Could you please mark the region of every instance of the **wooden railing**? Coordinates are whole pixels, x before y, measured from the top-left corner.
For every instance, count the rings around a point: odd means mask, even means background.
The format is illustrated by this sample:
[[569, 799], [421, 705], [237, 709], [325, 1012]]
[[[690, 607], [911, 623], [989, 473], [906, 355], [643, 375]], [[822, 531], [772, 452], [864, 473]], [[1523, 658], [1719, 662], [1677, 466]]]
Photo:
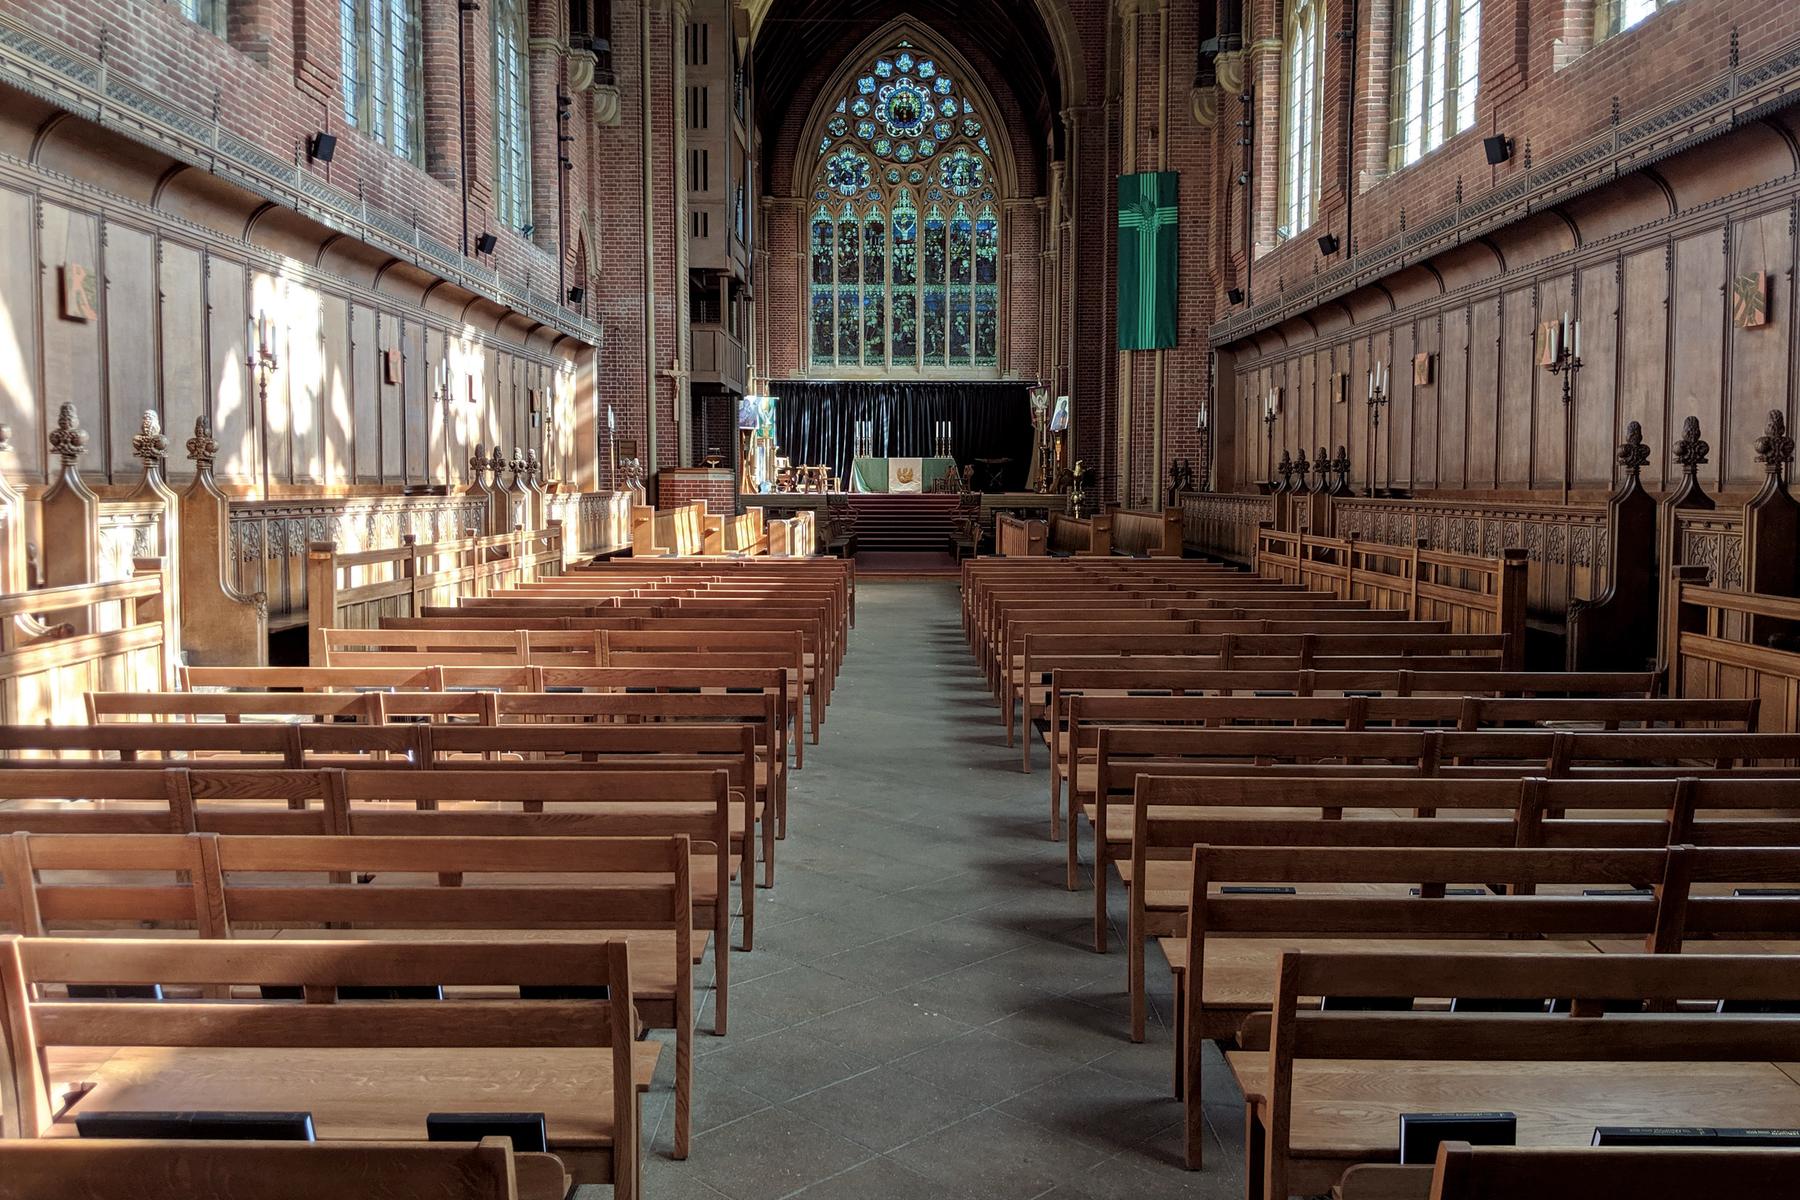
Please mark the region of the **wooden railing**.
[[1109, 514], [1112, 522], [1112, 551], [1128, 555], [1160, 557], [1180, 557], [1183, 551], [1184, 519], [1182, 509], [1169, 508], [1157, 513], [1125, 509], [1114, 510]]
[[1076, 518], [1060, 514], [1051, 514], [1048, 519], [1046, 544], [1049, 551], [1067, 553], [1080, 556], [1109, 556], [1112, 551], [1112, 513], [1102, 513], [1090, 518]]
[[1184, 541], [1188, 547], [1202, 554], [1228, 561], [1249, 564], [1254, 558], [1259, 527], [1274, 519], [1273, 497], [1265, 495], [1206, 493], [1189, 493], [1182, 497], [1184, 513]]
[[458, 539], [420, 545], [410, 541], [399, 547], [340, 554], [333, 542], [314, 542], [309, 548], [309, 646], [312, 665], [325, 663], [324, 629], [332, 628], [379, 628], [383, 617], [417, 617], [428, 606], [454, 606], [463, 598], [514, 587], [563, 572], [564, 556], [560, 524], [543, 530]]
[[[1672, 648], [1667, 690], [1672, 697], [1760, 699], [1758, 732], [1800, 732], [1800, 599], [1728, 590], [1709, 585], [1707, 566], [1678, 566], [1671, 585], [1672, 611], [1669, 615], [1667, 645]], [[1762, 645], [1752, 640], [1751, 629], [1760, 625]]]
[[1046, 522], [1039, 520], [1024, 519], [1007, 513], [998, 513], [995, 519], [995, 542], [997, 555], [1008, 557], [1033, 557], [1046, 555], [1047, 546]]
[[1432, 551], [1417, 543], [1410, 549], [1368, 544], [1353, 538], [1330, 538], [1265, 529], [1259, 533], [1256, 567], [1258, 574], [1331, 594], [1342, 599], [1366, 599], [1373, 608], [1404, 609], [1412, 620], [1448, 620], [1451, 632], [1507, 634], [1507, 669], [1519, 670], [1523, 663], [1526, 611], [1527, 557], [1523, 548], [1509, 548], [1492, 558]]
[[171, 579], [164, 559], [137, 559], [129, 579], [97, 583], [73, 584], [0, 595], [0, 719], [9, 724], [86, 722], [83, 694], [90, 691], [163, 691], [173, 685], [177, 648], [170, 635], [166, 605]]

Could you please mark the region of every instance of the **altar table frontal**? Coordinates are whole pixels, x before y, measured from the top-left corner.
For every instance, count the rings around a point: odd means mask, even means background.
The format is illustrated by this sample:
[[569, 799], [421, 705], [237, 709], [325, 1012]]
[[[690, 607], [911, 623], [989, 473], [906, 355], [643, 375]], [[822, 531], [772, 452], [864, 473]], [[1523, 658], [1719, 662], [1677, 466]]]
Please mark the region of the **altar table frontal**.
[[920, 492], [927, 490], [956, 468], [955, 459], [948, 457], [902, 458], [859, 456], [852, 462], [850, 491], [869, 493], [891, 492], [896, 493]]

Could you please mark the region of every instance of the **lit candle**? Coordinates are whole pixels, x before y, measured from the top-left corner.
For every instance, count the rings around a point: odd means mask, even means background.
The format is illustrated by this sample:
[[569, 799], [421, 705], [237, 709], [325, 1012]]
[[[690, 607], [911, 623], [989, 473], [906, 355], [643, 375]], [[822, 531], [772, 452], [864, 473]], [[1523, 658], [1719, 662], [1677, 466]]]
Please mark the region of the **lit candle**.
[[1372, 369], [1365, 373], [1367, 377], [1368, 398], [1372, 399], [1374, 392], [1374, 371]]
[[1561, 347], [1568, 348], [1571, 342], [1571, 320], [1569, 312], [1566, 309], [1563, 314], [1561, 332], [1562, 336]]
[[1580, 323], [1577, 318], [1573, 324], [1573, 340], [1572, 349], [1573, 357], [1579, 359], [1581, 354], [1580, 341]]
[[246, 315], [246, 357], [252, 356], [255, 352], [256, 336], [256, 324], [254, 316]]

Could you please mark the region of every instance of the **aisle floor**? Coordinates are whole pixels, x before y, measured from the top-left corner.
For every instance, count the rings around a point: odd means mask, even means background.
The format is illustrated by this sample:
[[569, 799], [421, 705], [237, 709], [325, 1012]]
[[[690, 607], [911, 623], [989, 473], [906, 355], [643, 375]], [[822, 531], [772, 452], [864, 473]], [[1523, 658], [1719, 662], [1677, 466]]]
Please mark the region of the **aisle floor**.
[[1207, 1166], [1201, 1173], [1181, 1169], [1181, 1105], [1170, 1094], [1169, 978], [1152, 950], [1153, 1027], [1144, 1045], [1129, 1042], [1121, 936], [1105, 957], [1091, 952], [1091, 892], [1064, 890], [1062, 845], [1047, 840], [1048, 782], [1040, 752], [1033, 774], [1022, 775], [961, 633], [954, 582], [868, 582], [861, 587], [850, 654], [829, 711], [824, 740], [793, 779], [790, 837], [779, 845], [777, 889], [759, 892], [756, 951], [734, 957], [729, 1037], [712, 1038], [710, 1003], [698, 1019], [694, 1146], [687, 1162], [669, 1161], [672, 1115], [665, 1084], [647, 1106], [646, 1194], [654, 1199], [853, 1200], [1096, 1200], [1242, 1196], [1242, 1105], [1230, 1083], [1209, 1086]]

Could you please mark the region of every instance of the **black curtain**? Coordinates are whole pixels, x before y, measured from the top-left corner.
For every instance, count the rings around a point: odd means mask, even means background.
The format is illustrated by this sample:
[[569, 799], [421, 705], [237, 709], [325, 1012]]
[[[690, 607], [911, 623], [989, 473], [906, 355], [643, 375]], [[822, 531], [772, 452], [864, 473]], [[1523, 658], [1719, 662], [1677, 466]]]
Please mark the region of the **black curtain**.
[[934, 448], [934, 421], [953, 422], [953, 456], [959, 465], [975, 464], [975, 487], [982, 487], [989, 476], [982, 459], [1010, 459], [998, 473], [1002, 490], [1024, 490], [1034, 443], [1027, 384], [1000, 382], [960, 383], [847, 381], [839, 382], [771, 381], [770, 392], [777, 397], [776, 428], [778, 451], [796, 465], [829, 464], [847, 489], [858, 421], [874, 421], [874, 455], [889, 457], [930, 457]]

